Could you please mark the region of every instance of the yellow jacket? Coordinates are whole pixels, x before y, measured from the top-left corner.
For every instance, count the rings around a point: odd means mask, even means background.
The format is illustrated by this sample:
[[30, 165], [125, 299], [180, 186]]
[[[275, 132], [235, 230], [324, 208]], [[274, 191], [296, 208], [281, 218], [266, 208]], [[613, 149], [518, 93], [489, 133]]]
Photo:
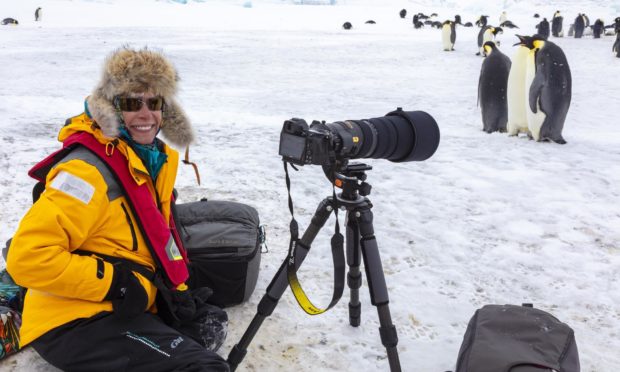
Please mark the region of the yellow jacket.
[[[110, 201], [107, 194], [107, 185], [97, 168], [81, 159], [73, 159], [58, 164], [47, 174], [45, 191], [23, 218], [12, 241], [7, 258], [7, 269], [17, 284], [28, 288], [23, 311], [19, 345], [24, 346], [52, 329], [79, 318], [87, 318], [103, 311], [112, 311], [112, 302], [103, 300], [111, 285], [113, 269], [110, 263], [104, 262], [104, 276], [97, 275], [97, 253], [124, 258], [154, 269], [155, 264], [125, 197], [121, 196]], [[89, 132], [101, 143], [108, 145], [108, 150], [119, 151], [127, 158], [129, 171], [138, 184], [147, 183], [155, 201], [159, 195], [160, 208], [165, 220], [170, 220], [170, 199], [175, 182], [178, 164], [178, 153], [166, 145], [163, 150], [168, 156], [154, 184], [142, 162], [135, 152], [124, 141], [117, 141], [112, 149], [112, 139], [104, 136], [101, 131], [85, 113], [73, 118], [59, 133], [60, 142], [76, 132]], [[149, 281], [137, 274], [149, 297], [149, 310], [155, 312], [156, 287]], [[70, 178], [80, 191], [60, 191], [54, 181]], [[71, 253], [77, 249], [92, 252], [92, 257]]]

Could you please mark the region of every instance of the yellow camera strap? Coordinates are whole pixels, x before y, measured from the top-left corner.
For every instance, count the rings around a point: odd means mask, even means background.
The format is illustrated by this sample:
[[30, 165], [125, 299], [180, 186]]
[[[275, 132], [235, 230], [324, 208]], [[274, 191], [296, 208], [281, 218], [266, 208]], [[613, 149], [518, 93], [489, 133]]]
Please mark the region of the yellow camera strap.
[[[309, 315], [317, 315], [325, 312], [337, 304], [343, 293], [345, 279], [345, 263], [343, 243], [344, 239], [339, 229], [335, 189], [333, 192], [333, 208], [336, 219], [336, 223], [335, 232], [331, 239], [331, 250], [334, 269], [334, 288], [331, 301], [327, 307], [323, 309], [316, 306], [309, 300], [298, 279], [296, 272], [296, 253], [298, 248], [309, 250], [310, 248], [303, 245], [299, 237], [299, 231], [297, 222], [294, 217], [292, 197], [290, 191], [290, 180], [288, 172], [287, 162], [284, 161], [289, 208], [292, 218], [290, 225], [290, 229], [291, 237], [289, 247], [287, 265], [287, 274], [289, 285], [300, 307]], [[297, 170], [292, 164], [293, 169]]]

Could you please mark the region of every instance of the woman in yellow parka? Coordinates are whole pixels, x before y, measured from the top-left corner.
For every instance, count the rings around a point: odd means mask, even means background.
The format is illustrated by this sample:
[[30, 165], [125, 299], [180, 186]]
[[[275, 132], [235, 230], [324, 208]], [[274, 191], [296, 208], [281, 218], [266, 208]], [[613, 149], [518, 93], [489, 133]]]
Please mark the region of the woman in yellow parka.
[[[115, 371], [228, 371], [229, 367], [219, 355], [165, 323], [156, 313], [155, 299], [158, 289], [153, 282], [133, 269], [137, 265], [155, 271], [161, 258], [155, 257], [141, 224], [135, 212], [143, 206], [132, 204], [119, 183], [92, 153], [79, 148], [55, 163], [46, 175], [44, 192], [22, 220], [10, 246], [7, 259], [7, 269], [17, 284], [27, 288], [20, 332], [22, 346], [31, 344], [45, 360], [62, 370]], [[187, 146], [194, 138], [189, 120], [175, 99], [178, 75], [174, 67], [162, 54], [152, 50], [122, 48], [113, 52], [106, 60], [101, 80], [85, 103], [85, 113], [68, 120], [58, 136], [61, 143], [77, 134], [84, 134], [109, 155], [118, 152], [126, 163], [130, 178], [136, 185], [147, 188], [164, 221], [170, 221], [172, 193], [178, 167], [178, 153], [156, 137], [160, 130], [169, 142], [178, 146]], [[175, 291], [178, 309], [192, 311], [194, 304], [184, 283], [179, 283]]]

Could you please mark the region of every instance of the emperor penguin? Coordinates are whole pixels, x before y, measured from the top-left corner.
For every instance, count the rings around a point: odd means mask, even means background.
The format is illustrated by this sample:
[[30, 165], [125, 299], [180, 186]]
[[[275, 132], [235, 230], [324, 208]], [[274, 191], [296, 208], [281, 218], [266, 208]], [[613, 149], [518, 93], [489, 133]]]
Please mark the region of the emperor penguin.
[[443, 51], [454, 51], [454, 46], [456, 38], [455, 22], [446, 19], [442, 26], [442, 31]]
[[508, 114], [507, 131], [510, 136], [515, 136], [521, 133], [526, 133], [530, 136], [527, 121], [526, 105], [528, 101], [526, 98], [526, 78], [527, 60], [530, 50], [527, 42], [531, 43], [531, 37], [527, 36], [516, 35], [519, 39], [518, 43], [513, 45], [519, 47], [513, 56], [507, 84], [507, 104]]
[[[475, 54], [477, 55], [487, 56], [483, 45], [488, 41], [495, 41], [496, 34], [503, 33], [503, 29], [500, 27], [487, 26], [483, 26], [480, 30], [478, 36], [478, 42], [479, 52]], [[495, 43], [499, 45], [499, 42]]]
[[562, 28], [563, 24], [563, 18], [561, 15], [559, 10], [554, 13], [554, 15], [552, 19], [552, 35], [555, 37], [563, 37], [563, 32]]
[[574, 37], [577, 38], [581, 38], [583, 35], [585, 28], [585, 20], [582, 14], [578, 14], [578, 15], [575, 20], [574, 25]]
[[506, 132], [507, 128], [508, 113], [507, 104], [507, 86], [508, 78], [511, 67], [511, 60], [499, 50], [493, 41], [487, 41], [483, 46], [487, 55], [482, 64], [480, 73], [478, 89], [478, 104], [481, 108], [483, 125], [483, 131], [490, 133], [497, 131], [502, 132]]
[[43, 8], [39, 7], [35, 10], [35, 20], [36, 22], [41, 21], [42, 15], [42, 9]]
[[602, 34], [603, 36], [604, 34], [604, 22], [601, 18], [597, 19], [592, 27], [593, 37], [596, 38], [600, 38]]
[[499, 22], [500, 24], [504, 23], [507, 19], [507, 16], [506, 11], [502, 11], [501, 16], [500, 14]]
[[616, 57], [620, 58], [620, 33], [617, 33], [615, 43], [614, 43], [612, 48], [612, 52], [616, 54]]
[[545, 38], [546, 39], [548, 39], [550, 32], [549, 23], [546, 18], [542, 18], [544, 19], [536, 26], [537, 30], [537, 34]]
[[559, 144], [567, 143], [562, 136], [562, 131], [571, 100], [572, 92], [572, 78], [570, 69], [565, 55], [559, 46], [537, 35], [533, 35], [531, 43], [531, 49], [528, 55], [526, 73], [526, 93], [528, 97], [527, 113], [529, 130], [534, 140], [539, 141], [545, 141], [550, 140]]
[[478, 26], [482, 28], [483, 28], [487, 25], [488, 21], [488, 16], [484, 15], [481, 15], [477, 21], [474, 23]]

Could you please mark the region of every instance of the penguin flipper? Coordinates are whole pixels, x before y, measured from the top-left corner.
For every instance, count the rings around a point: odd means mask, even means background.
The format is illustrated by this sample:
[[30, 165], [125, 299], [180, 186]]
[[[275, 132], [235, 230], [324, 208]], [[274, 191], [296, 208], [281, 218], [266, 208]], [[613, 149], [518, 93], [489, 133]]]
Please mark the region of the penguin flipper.
[[477, 101], [477, 107], [480, 107], [480, 100], [482, 80], [482, 73], [481, 71], [479, 78], [478, 90]]
[[538, 112], [537, 104], [541, 95], [542, 89], [544, 85], [544, 79], [541, 73], [537, 73], [530, 87], [529, 98], [529, 102], [530, 108], [534, 114]]

